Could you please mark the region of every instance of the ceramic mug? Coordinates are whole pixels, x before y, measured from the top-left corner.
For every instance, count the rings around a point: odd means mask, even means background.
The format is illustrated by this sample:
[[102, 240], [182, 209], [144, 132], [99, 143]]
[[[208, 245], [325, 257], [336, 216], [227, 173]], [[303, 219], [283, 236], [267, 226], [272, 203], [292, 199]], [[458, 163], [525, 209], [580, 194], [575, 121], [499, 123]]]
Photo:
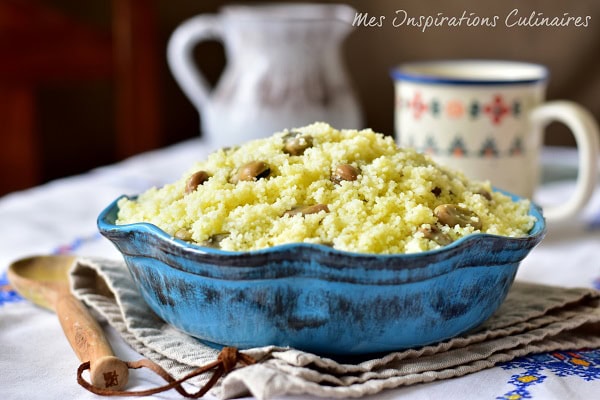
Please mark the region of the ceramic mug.
[[434, 160], [464, 172], [469, 178], [490, 181], [494, 186], [528, 198], [532, 197], [538, 184], [540, 172], [540, 151], [543, 145], [543, 129], [552, 121], [562, 122], [571, 130], [576, 140], [579, 158], [579, 170], [575, 192], [564, 204], [544, 208], [544, 216], [550, 220], [561, 220], [575, 215], [587, 204], [596, 184], [599, 141], [598, 126], [589, 112], [573, 102], [561, 101], [545, 102], [545, 93], [548, 77], [548, 69], [541, 65], [522, 62], [487, 60], [451, 60], [407, 63], [392, 70], [396, 93], [395, 112], [395, 127], [396, 139], [401, 146], [409, 146], [431, 155]]

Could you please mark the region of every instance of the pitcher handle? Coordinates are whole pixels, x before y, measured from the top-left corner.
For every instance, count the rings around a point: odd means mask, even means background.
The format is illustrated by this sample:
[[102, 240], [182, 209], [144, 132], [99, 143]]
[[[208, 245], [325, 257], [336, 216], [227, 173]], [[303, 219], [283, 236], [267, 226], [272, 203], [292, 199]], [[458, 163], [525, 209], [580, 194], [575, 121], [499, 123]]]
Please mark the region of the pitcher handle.
[[573, 216], [583, 208], [589, 200], [594, 190], [598, 174], [598, 154], [600, 150], [599, 128], [592, 114], [578, 104], [568, 101], [553, 101], [536, 108], [531, 115], [533, 127], [537, 132], [541, 132], [552, 121], [563, 122], [571, 131], [575, 138], [578, 150], [579, 160], [578, 176], [575, 190], [573, 194], [565, 203], [554, 206], [544, 207], [544, 215], [549, 220], [563, 220]]
[[208, 102], [211, 89], [206, 80], [197, 67], [194, 60], [193, 51], [196, 44], [204, 40], [220, 40], [222, 36], [221, 24], [219, 18], [215, 15], [198, 15], [185, 21], [176, 28], [169, 39], [167, 46], [167, 62], [174, 77], [182, 90], [196, 108], [200, 112]]

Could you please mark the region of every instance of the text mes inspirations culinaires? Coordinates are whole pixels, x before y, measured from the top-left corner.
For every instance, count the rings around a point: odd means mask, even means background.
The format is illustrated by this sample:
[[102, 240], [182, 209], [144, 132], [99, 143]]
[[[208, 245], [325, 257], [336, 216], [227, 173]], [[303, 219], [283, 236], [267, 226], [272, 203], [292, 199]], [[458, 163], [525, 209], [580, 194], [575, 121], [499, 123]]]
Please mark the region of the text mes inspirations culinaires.
[[554, 15], [550, 16], [538, 11], [523, 13], [518, 9], [513, 9], [504, 16], [495, 15], [487, 16], [481, 16], [474, 12], [463, 11], [460, 15], [447, 15], [441, 12], [431, 15], [412, 15], [406, 10], [400, 9], [395, 11], [394, 15], [390, 20], [384, 15], [374, 16], [361, 12], [356, 12], [352, 25], [366, 27], [382, 27], [387, 24], [391, 24], [394, 28], [403, 27], [410, 27], [419, 28], [423, 32], [432, 27], [494, 27], [503, 25], [509, 28], [520, 27], [588, 27], [592, 16], [573, 16], [566, 12], [559, 16]]

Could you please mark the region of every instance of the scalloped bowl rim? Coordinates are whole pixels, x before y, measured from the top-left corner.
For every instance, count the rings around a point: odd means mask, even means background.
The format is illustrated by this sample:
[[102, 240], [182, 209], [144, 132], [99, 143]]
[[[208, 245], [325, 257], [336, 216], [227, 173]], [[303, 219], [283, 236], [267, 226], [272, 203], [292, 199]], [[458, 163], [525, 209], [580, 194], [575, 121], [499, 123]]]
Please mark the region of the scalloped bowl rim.
[[[192, 243], [173, 237], [156, 225], [148, 222], [139, 222], [119, 225], [108, 221], [108, 216], [118, 207], [117, 203], [123, 198], [134, 199], [138, 196], [121, 195], [107, 206], [98, 216], [97, 224], [101, 231], [120, 230], [133, 230], [144, 231], [179, 247], [194, 251], [195, 253], [226, 257], [231, 256], [258, 256], [273, 253], [284, 252], [299, 248], [317, 252], [324, 252], [349, 257], [372, 257], [409, 259], [423, 257], [451, 251], [462, 246], [468, 245], [471, 241], [483, 238], [492, 238], [499, 239], [509, 242], [525, 242], [545, 235], [547, 228], [541, 207], [530, 200], [529, 215], [536, 217], [536, 221], [527, 235], [520, 237], [513, 237], [484, 233], [475, 233], [464, 236], [449, 244], [436, 249], [412, 253], [394, 253], [390, 254], [353, 252], [339, 249], [320, 244], [299, 242], [282, 244], [260, 249], [245, 251], [239, 251], [221, 250]], [[515, 201], [523, 198], [502, 189], [493, 189], [510, 197]]]

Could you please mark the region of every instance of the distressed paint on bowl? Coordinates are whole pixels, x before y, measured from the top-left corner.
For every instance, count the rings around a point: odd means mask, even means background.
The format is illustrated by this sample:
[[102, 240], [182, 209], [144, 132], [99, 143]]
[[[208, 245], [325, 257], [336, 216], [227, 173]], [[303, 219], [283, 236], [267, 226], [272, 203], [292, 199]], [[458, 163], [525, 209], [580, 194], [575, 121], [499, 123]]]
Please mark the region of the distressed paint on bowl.
[[292, 244], [248, 252], [232, 252], [197, 246], [172, 237], [153, 225], [146, 223], [115, 225], [118, 198], [102, 212], [97, 220], [99, 229], [121, 252], [132, 276], [146, 302], [160, 317], [173, 326], [207, 343], [245, 348], [268, 345], [290, 346], [319, 354], [351, 355], [398, 350], [439, 342], [464, 333], [476, 327], [489, 318], [505, 299], [521, 261], [542, 239], [547, 230], [540, 208], [532, 204], [530, 211], [538, 220], [527, 237], [511, 238], [485, 234], [473, 234], [437, 250], [416, 254], [383, 255], [351, 253], [313, 244]]

